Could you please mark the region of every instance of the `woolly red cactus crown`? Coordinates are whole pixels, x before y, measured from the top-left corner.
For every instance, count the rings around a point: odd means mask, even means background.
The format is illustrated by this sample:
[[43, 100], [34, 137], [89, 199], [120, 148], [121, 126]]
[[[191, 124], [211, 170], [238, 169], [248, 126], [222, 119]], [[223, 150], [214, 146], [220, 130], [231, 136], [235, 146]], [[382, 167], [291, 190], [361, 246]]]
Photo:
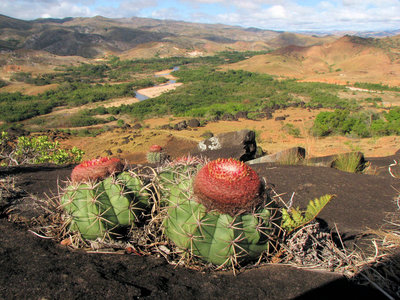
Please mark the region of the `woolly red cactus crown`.
[[159, 145], [156, 144], [152, 145], [149, 149], [150, 152], [160, 152], [162, 151], [162, 147]]
[[231, 158], [229, 159], [219, 159], [212, 161], [203, 167], [198, 173], [194, 181], [194, 191], [197, 201], [203, 204], [210, 210], [215, 209], [223, 213], [233, 215], [236, 213], [249, 210], [260, 201], [261, 183], [260, 178], [254, 170], [244, 163]]
[[71, 174], [71, 180], [74, 182], [91, 181], [100, 180], [116, 172], [122, 171], [123, 165], [120, 159], [116, 158], [101, 157], [101, 158], [85, 161], [80, 164], [74, 168]]

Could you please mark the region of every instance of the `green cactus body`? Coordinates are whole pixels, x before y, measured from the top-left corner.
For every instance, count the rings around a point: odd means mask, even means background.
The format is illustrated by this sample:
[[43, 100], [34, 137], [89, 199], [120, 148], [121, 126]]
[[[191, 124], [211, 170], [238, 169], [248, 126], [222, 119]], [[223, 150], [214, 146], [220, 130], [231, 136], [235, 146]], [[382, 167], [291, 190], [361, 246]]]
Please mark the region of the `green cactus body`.
[[167, 159], [167, 155], [163, 152], [149, 152], [146, 154], [146, 158], [149, 163], [162, 163]]
[[128, 172], [124, 172], [116, 176], [112, 176], [96, 183], [83, 183], [68, 186], [65, 193], [61, 198], [61, 203], [68, 214], [72, 217], [71, 230], [80, 232], [81, 236], [85, 239], [92, 240], [99, 238], [111, 237], [124, 227], [133, 226], [134, 222], [137, 218], [136, 214], [140, 211], [145, 203], [145, 194], [141, 191], [142, 185], [139, 179], [131, 176]]
[[197, 197], [193, 191], [193, 180], [192, 175], [196, 173], [198, 169], [192, 166], [186, 166], [184, 173], [182, 168], [176, 172], [169, 170], [160, 174], [163, 199], [169, 203], [167, 207], [167, 216], [164, 221], [164, 232], [178, 247], [189, 250], [192, 254], [216, 265], [223, 265], [230, 264], [235, 265], [239, 262], [257, 258], [265, 251], [269, 251], [269, 246], [275, 227], [272, 222], [274, 209], [263, 203], [255, 207], [251, 211], [231, 214], [208, 209], [196, 199]]

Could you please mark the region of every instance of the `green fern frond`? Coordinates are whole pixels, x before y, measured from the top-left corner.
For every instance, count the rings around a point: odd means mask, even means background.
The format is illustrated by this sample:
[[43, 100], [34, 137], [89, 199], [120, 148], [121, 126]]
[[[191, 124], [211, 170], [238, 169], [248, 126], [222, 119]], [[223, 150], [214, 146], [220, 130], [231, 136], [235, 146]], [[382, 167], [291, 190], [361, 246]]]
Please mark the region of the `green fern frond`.
[[333, 197], [333, 195], [325, 195], [310, 201], [307, 207], [306, 211], [302, 212], [299, 208], [292, 208], [289, 212], [286, 208], [282, 209], [282, 220], [281, 227], [288, 233], [296, 229], [305, 225], [315, 219], [322, 210], [330, 201]]

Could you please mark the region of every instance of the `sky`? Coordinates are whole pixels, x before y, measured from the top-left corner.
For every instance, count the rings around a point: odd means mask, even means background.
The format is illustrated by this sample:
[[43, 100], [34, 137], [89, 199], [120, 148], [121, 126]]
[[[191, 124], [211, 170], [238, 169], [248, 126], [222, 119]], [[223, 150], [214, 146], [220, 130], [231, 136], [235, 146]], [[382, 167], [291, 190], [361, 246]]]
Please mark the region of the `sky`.
[[327, 0], [323, 1], [315, 0], [278, 0], [274, 1], [266, 0], [114, 0], [0, 0], [0, 14], [24, 20], [30, 20], [41, 18], [88, 17], [99, 15], [110, 18], [133, 17], [143, 17], [176, 20], [200, 23], [216, 23], [264, 29], [288, 31], [317, 31], [321, 32], [341, 30], [352, 31], [371, 31], [394, 30], [400, 29], [400, 0]]

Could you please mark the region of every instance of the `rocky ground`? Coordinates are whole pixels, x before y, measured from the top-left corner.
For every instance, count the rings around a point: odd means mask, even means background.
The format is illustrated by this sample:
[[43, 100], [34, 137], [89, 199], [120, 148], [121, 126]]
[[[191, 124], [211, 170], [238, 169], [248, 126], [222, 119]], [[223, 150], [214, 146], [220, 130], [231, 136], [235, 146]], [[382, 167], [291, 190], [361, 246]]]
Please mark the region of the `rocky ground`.
[[[373, 268], [382, 268], [382, 264], [368, 265], [351, 272], [354, 280], [350, 280], [342, 274], [315, 266], [290, 265], [279, 263], [263, 263], [256, 267], [244, 267], [235, 276], [231, 270], [219, 271], [201, 271], [170, 265], [163, 257], [119, 253], [111, 254], [89, 254], [81, 250], [72, 250], [52, 240], [36, 236], [31, 230], [32, 220], [47, 214], [37, 206], [38, 201], [45, 201], [58, 193], [58, 186], [69, 177], [73, 166], [42, 166], [1, 167], [2, 189], [2, 214], [0, 220], [0, 299], [26, 298], [35, 299], [56, 299], [60, 298], [99, 299], [115, 298], [128, 299], [241, 299], [245, 297], [255, 299], [313, 299], [347, 297], [351, 295], [366, 296], [376, 299], [384, 298], [383, 294], [371, 285], [359, 285], [366, 282], [365, 276]], [[385, 223], [388, 213], [398, 213], [396, 202], [400, 188], [400, 180], [391, 176], [386, 170], [393, 159], [400, 160], [400, 154], [391, 157], [375, 158], [369, 161], [377, 168], [383, 170], [375, 175], [355, 174], [324, 167], [273, 164], [265, 163], [251, 165], [259, 175], [266, 179], [267, 185], [273, 195], [280, 195], [282, 201], [289, 202], [292, 198], [294, 206], [304, 207], [310, 199], [327, 194], [335, 194], [334, 198], [317, 218], [321, 225], [331, 229], [332, 235], [339, 235], [349, 254], [358, 246], [367, 255], [375, 252], [366, 230], [379, 230]], [[392, 265], [400, 258], [393, 256], [383, 263]], [[9, 180], [8, 187], [12, 186], [9, 178], [13, 178], [13, 188], [5, 189], [5, 181]], [[321, 258], [321, 265], [331, 258]]]

